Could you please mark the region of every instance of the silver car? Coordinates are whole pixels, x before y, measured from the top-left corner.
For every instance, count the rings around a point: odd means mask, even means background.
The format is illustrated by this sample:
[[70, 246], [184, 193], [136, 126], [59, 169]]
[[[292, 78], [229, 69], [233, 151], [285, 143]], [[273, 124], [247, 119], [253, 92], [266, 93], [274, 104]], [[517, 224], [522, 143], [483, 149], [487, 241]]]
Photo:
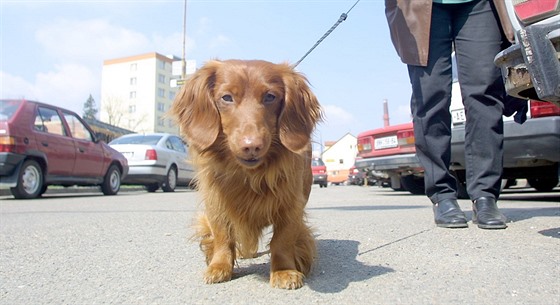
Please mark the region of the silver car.
[[178, 185], [189, 186], [194, 178], [194, 171], [192, 163], [189, 159], [188, 151], [186, 145], [179, 136], [166, 133], [152, 133], [150, 134], [128, 134], [113, 140], [108, 144], [113, 148], [121, 153], [127, 158], [129, 166], [129, 171], [127, 176], [122, 182], [122, 184], [136, 185], [144, 185], [148, 192], [154, 192], [160, 188], [165, 192], [173, 192]]

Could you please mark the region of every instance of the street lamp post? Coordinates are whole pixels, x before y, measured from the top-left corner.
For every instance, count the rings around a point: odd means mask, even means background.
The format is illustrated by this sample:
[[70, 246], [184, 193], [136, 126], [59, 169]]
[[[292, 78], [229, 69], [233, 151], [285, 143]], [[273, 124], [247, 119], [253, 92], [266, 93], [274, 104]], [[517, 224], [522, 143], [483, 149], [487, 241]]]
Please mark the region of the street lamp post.
[[186, 22], [187, 4], [187, 0], [184, 0], [184, 5], [183, 24], [183, 35], [182, 54], [182, 80], [186, 80]]

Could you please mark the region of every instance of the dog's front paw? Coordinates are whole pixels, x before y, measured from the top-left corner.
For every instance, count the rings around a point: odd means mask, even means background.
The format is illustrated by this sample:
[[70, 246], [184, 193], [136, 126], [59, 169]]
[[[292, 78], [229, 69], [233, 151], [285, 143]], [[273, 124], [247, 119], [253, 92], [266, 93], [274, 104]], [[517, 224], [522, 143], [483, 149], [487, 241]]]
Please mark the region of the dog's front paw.
[[223, 282], [231, 280], [233, 272], [231, 265], [221, 264], [212, 264], [207, 267], [204, 276], [204, 281], [206, 284], [210, 284]]
[[301, 272], [294, 270], [282, 270], [280, 271], [275, 271], [271, 273], [270, 282], [271, 286], [275, 288], [290, 289], [297, 289], [303, 286], [303, 282], [304, 276]]

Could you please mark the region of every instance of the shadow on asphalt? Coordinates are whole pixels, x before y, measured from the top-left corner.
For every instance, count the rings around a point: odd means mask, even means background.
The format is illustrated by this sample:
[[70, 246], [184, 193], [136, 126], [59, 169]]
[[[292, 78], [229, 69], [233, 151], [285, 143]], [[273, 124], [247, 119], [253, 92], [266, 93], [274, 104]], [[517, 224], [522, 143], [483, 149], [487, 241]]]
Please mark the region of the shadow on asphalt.
[[322, 293], [337, 293], [346, 289], [350, 283], [362, 281], [394, 271], [393, 269], [381, 266], [373, 266], [367, 265], [357, 260], [359, 254], [358, 250], [359, 242], [351, 240], [337, 240], [327, 239], [325, 240], [317, 240], [318, 254], [318, 259], [315, 264], [314, 268], [308, 279], [307, 284], [310, 289]]
[[[350, 283], [362, 281], [394, 271], [393, 269], [381, 266], [372, 266], [366, 265], [357, 260], [359, 242], [350, 240], [335, 240], [329, 239], [325, 240], [317, 240], [318, 257], [311, 271], [304, 283], [311, 289], [320, 293], [337, 293], [346, 289]], [[240, 278], [247, 276], [258, 276], [263, 282], [268, 282], [270, 271], [270, 262], [253, 264], [245, 266], [236, 266], [234, 273], [233, 279]]]
[[537, 233], [539, 233], [545, 236], [557, 238], [560, 238], [560, 227], [556, 227], [558, 228], [553, 228], [545, 230], [542, 230]]
[[350, 211], [373, 210], [393, 210], [416, 209], [420, 209], [427, 208], [424, 206], [402, 205], [398, 205], [385, 205], [363, 206], [344, 206], [322, 207], [307, 207], [306, 210], [331, 210]]
[[501, 201], [526, 201], [549, 202], [560, 202], [560, 193], [556, 192], [552, 193], [525, 192], [502, 192], [499, 199]]

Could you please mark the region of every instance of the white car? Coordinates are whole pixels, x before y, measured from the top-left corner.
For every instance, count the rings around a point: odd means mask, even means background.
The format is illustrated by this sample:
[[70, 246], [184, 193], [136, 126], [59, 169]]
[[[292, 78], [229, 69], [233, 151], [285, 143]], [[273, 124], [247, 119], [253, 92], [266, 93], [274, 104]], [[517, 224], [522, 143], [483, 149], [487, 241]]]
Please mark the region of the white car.
[[131, 134], [125, 135], [113, 140], [109, 144], [112, 148], [120, 152], [127, 158], [129, 166], [129, 172], [126, 178], [122, 182], [122, 184], [144, 185], [148, 192], [154, 192], [160, 188], [165, 192], [173, 192], [178, 185], [189, 186], [194, 178], [195, 172], [193, 168], [192, 163], [189, 159], [188, 150], [185, 143], [179, 136], [166, 133], [152, 133], [148, 134]]

